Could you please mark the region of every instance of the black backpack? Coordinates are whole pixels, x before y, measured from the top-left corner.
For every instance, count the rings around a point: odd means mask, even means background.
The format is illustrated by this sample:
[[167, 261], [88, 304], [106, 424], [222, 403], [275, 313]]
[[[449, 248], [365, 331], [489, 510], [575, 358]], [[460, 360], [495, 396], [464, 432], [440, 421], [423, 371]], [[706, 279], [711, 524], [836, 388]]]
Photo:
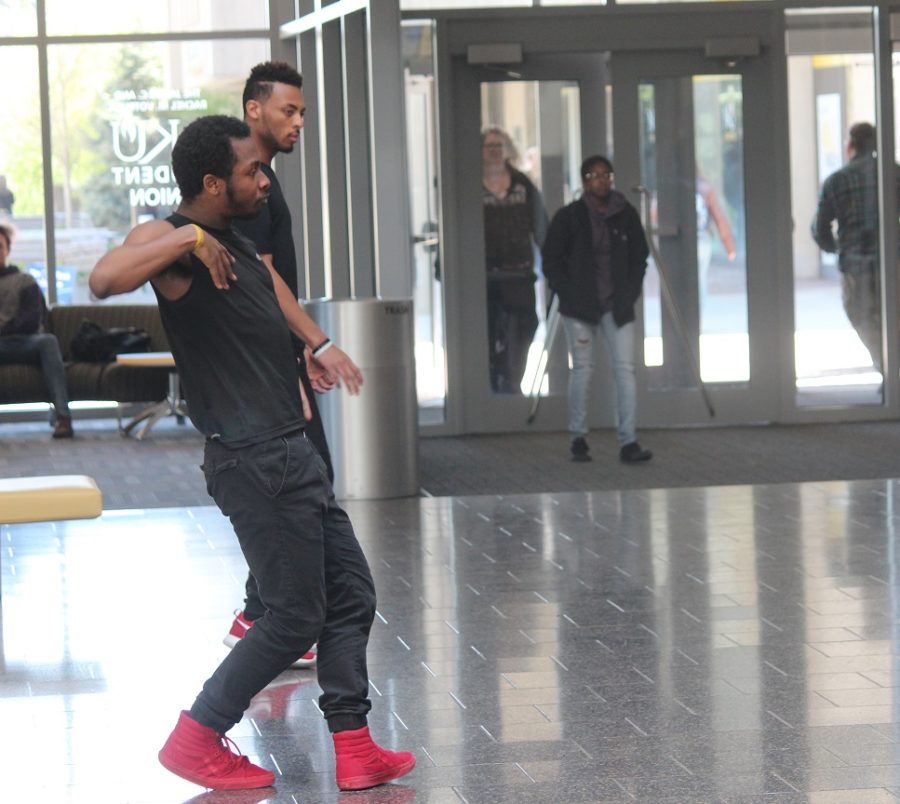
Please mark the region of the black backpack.
[[120, 327], [105, 329], [92, 321], [83, 320], [70, 343], [70, 352], [72, 359], [82, 362], [93, 362], [104, 363], [114, 361], [119, 353], [150, 352], [151, 342], [150, 336], [145, 330], [134, 327]]

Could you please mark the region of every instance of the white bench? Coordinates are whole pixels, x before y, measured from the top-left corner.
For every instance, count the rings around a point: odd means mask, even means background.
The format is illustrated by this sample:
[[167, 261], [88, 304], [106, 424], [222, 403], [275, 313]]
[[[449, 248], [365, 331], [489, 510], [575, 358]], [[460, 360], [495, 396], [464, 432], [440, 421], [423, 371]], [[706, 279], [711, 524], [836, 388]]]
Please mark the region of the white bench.
[[0, 479], [0, 524], [10, 524], [95, 518], [102, 514], [102, 495], [93, 478], [82, 475], [59, 475]]

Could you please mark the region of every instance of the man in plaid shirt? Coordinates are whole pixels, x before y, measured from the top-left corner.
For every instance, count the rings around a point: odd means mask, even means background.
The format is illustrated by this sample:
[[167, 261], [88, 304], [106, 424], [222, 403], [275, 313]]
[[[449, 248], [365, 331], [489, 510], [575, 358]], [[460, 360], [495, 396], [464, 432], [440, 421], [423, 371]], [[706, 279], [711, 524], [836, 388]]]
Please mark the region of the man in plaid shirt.
[[[871, 355], [872, 362], [877, 371], [882, 372], [882, 349], [877, 184], [876, 131], [872, 124], [860, 121], [850, 128], [847, 149], [849, 163], [825, 179], [812, 229], [812, 236], [822, 251], [839, 254], [839, 267], [841, 272], [843, 305], [848, 318]], [[836, 237], [832, 226], [837, 221]]]

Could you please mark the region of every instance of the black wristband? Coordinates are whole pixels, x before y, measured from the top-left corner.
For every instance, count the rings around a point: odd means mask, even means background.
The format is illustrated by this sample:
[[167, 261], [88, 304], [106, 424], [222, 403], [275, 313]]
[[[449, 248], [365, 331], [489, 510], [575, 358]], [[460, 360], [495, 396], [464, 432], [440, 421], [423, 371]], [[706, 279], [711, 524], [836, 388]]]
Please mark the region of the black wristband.
[[312, 351], [312, 356], [316, 357], [324, 351], [328, 347], [331, 345], [331, 340], [326, 337], [326, 339], [316, 347]]

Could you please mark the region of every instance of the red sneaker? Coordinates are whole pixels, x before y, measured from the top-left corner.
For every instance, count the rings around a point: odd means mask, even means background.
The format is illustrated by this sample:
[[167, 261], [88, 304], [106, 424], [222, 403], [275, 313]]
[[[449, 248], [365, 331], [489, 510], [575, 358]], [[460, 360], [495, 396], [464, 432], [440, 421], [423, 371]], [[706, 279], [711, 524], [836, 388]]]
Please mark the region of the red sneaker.
[[[235, 617], [228, 633], [224, 638], [223, 643], [231, 649], [245, 636], [248, 629], [252, 626], [253, 622], [245, 617], [242, 610], [235, 611]], [[300, 669], [315, 666], [317, 658], [317, 646], [314, 644], [305, 654], [291, 664], [292, 668]]]
[[409, 752], [396, 752], [381, 748], [371, 738], [368, 727], [363, 727], [359, 729], [337, 732], [332, 735], [336, 754], [336, 774], [337, 784], [340, 790], [358, 790], [373, 787], [398, 778], [410, 772], [415, 767], [416, 761], [414, 755]]
[[186, 711], [182, 710], [177, 725], [158, 754], [160, 763], [171, 772], [189, 781], [208, 788], [221, 790], [258, 788], [270, 786], [274, 783], [274, 774], [251, 763], [247, 757], [238, 753], [235, 744], [225, 736], [193, 720]]
[[244, 615], [243, 610], [236, 610], [234, 619], [228, 634], [223, 638], [223, 643], [230, 648], [233, 648], [243, 637], [252, 625], [252, 621], [247, 619]]

